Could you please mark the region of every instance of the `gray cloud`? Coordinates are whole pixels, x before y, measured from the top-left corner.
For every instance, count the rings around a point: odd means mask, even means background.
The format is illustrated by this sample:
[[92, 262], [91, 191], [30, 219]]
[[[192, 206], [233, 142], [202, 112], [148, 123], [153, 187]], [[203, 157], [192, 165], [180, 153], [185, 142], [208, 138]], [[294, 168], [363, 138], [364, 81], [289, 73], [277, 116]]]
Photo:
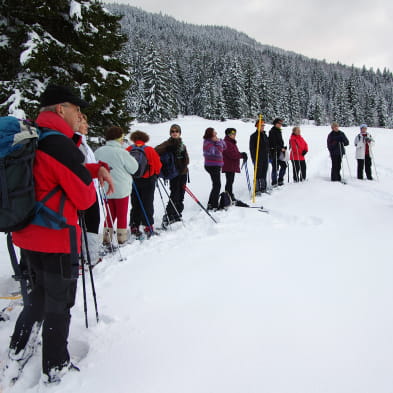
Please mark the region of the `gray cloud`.
[[139, 7], [150, 12], [160, 12], [190, 23], [228, 26], [247, 34], [261, 43], [275, 46], [314, 58], [325, 59], [329, 62], [339, 62], [350, 65], [378, 68], [382, 69], [386, 67], [393, 71], [393, 55], [390, 42], [393, 35], [393, 8], [391, 0], [332, 0], [300, 0], [296, 1], [286, 0], [215, 0], [200, 0], [191, 4], [181, 0], [164, 1], [154, 0], [116, 0], [119, 2]]

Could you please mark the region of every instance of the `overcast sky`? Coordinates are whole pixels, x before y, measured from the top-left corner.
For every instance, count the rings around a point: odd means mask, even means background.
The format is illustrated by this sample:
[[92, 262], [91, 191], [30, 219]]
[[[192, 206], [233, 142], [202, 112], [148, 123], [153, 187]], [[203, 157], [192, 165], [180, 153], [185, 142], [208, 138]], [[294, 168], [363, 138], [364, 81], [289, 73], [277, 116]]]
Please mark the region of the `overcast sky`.
[[387, 0], [198, 0], [194, 1], [178, 0], [105, 0], [109, 2], [123, 3], [138, 7], [150, 12], [161, 12], [182, 21], [196, 24], [228, 26], [245, 33], [261, 43], [296, 52], [312, 58], [325, 59], [329, 62], [340, 62], [344, 64], [384, 70], [385, 66], [393, 72], [393, 0]]

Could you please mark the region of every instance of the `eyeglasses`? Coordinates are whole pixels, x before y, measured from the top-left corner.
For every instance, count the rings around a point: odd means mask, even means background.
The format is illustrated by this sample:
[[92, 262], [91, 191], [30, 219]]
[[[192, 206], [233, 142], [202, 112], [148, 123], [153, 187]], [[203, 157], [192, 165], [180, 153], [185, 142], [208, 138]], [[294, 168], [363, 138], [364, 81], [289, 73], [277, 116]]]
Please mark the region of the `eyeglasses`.
[[232, 131], [228, 134], [231, 135], [236, 135], [236, 131]]
[[169, 133], [179, 133], [179, 131], [174, 129], [169, 131], [171, 132]]

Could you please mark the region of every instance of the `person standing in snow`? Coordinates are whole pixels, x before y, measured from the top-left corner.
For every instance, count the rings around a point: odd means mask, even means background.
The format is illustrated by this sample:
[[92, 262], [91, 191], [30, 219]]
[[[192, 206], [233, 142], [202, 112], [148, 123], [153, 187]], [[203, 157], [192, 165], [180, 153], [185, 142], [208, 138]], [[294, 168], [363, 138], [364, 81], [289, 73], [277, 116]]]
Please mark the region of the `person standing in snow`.
[[[149, 135], [142, 131], [135, 131], [130, 136], [130, 140], [134, 143], [126, 149], [129, 153], [134, 147], [134, 146], [143, 147], [147, 162], [147, 169], [143, 175], [139, 178], [134, 179], [135, 184], [132, 189], [131, 198], [131, 205], [130, 220], [131, 234], [137, 238], [140, 238], [142, 234], [139, 230], [140, 224], [144, 225], [144, 233], [148, 238], [152, 235], [156, 234], [153, 227], [154, 221], [154, 195], [157, 176], [160, 172], [162, 164], [158, 155], [154, 148], [145, 145], [149, 140]], [[147, 218], [145, 216], [143, 210], [144, 208]], [[137, 193], [139, 194], [141, 201], [139, 199]]]
[[[263, 120], [262, 121], [260, 127], [259, 149], [258, 154], [258, 158], [256, 178], [256, 194], [259, 195], [266, 192], [267, 188], [267, 181], [266, 179], [268, 170], [269, 160], [269, 141], [267, 136], [264, 130], [265, 124]], [[258, 138], [258, 134], [259, 118], [255, 124], [256, 130], [250, 137], [249, 146], [251, 158], [255, 168], [256, 162], [256, 155]]]
[[132, 184], [132, 175], [138, 170], [138, 163], [123, 147], [124, 132], [122, 128], [117, 126], [113, 126], [105, 131], [106, 144], [95, 151], [95, 157], [99, 160], [106, 162], [111, 168], [111, 172], [115, 186], [115, 192], [107, 198], [105, 205], [107, 212], [104, 225], [103, 242], [104, 246], [109, 246], [112, 242], [115, 221], [117, 220], [117, 240], [119, 244], [124, 244], [128, 239], [127, 223], [128, 215], [129, 196], [131, 192]]
[[373, 180], [371, 168], [372, 164], [371, 156], [370, 155], [370, 151], [374, 144], [374, 140], [371, 135], [367, 131], [367, 125], [363, 123], [360, 127], [360, 133], [355, 137], [354, 144], [356, 148], [357, 170], [357, 179], [363, 179], [363, 173], [365, 169], [366, 175], [368, 180]]
[[38, 126], [52, 129], [61, 133], [48, 136], [38, 143], [33, 170], [36, 197], [38, 201], [43, 200], [52, 190], [59, 189], [45, 204], [46, 208], [55, 212], [61, 212], [69, 228], [54, 229], [35, 223], [31, 223], [22, 229], [12, 234], [14, 244], [21, 248], [21, 259], [28, 268], [31, 290], [28, 295], [28, 302], [24, 307], [16, 322], [9, 348], [9, 355], [3, 377], [10, 380], [18, 377], [18, 372], [34, 353], [36, 340], [42, 324], [42, 367], [44, 383], [59, 383], [63, 375], [70, 370], [80, 371], [71, 361], [67, 346], [71, 316], [70, 311], [75, 302], [79, 263], [77, 254], [80, 250], [81, 229], [78, 224], [78, 210], [87, 210], [96, 200], [96, 193], [92, 177], [97, 177], [102, 185], [105, 180], [108, 184], [108, 194], [113, 193], [113, 185], [109, 172], [101, 163], [93, 164], [84, 164], [84, 155], [79, 151], [80, 137], [74, 133], [79, 130], [81, 119], [80, 108], [89, 105], [68, 87], [53, 85], [49, 85], [40, 97], [41, 110], [36, 120]]
[[332, 130], [329, 134], [327, 140], [327, 146], [330, 153], [331, 160], [332, 164], [331, 173], [331, 181], [341, 181], [341, 177], [340, 173], [341, 169], [342, 158], [345, 154], [345, 150], [344, 146], [348, 146], [349, 142], [346, 136], [343, 132], [339, 130], [339, 125], [334, 121], [331, 125]]
[[227, 128], [225, 131], [225, 135], [224, 141], [226, 144], [226, 148], [223, 152], [223, 156], [224, 164], [222, 168], [222, 172], [225, 173], [226, 178], [225, 191], [227, 191], [233, 201], [236, 201], [235, 197], [233, 193], [233, 186], [235, 175], [235, 173], [240, 173], [240, 159], [247, 160], [247, 155], [244, 151], [241, 154], [237, 146], [236, 136], [236, 132], [237, 132], [235, 128]]
[[217, 133], [211, 126], [205, 130], [203, 147], [204, 163], [205, 170], [209, 173], [212, 183], [212, 188], [209, 197], [207, 208], [209, 210], [217, 210], [219, 207], [219, 198], [221, 187], [221, 170], [224, 164], [223, 157], [223, 152], [226, 148], [226, 143], [222, 139], [218, 138]]
[[[283, 120], [279, 118], [275, 118], [273, 122], [273, 126], [269, 132], [269, 138], [270, 158], [272, 166], [272, 186], [282, 186], [284, 183], [284, 178], [286, 170], [287, 165], [286, 161], [282, 159], [287, 149], [283, 142], [282, 133], [281, 129], [283, 124]], [[278, 172], [278, 180], [277, 177], [277, 170]]]
[[[84, 215], [87, 233], [88, 248], [92, 265], [94, 266], [100, 259], [98, 254], [99, 246], [98, 236], [100, 221], [100, 215], [98, 195], [94, 204], [88, 209], [84, 211]], [[79, 147], [85, 157], [85, 163], [97, 163], [97, 161], [92, 150], [87, 142], [88, 126], [87, 116], [82, 113], [82, 120], [77, 134], [81, 136], [81, 143]], [[98, 189], [98, 181], [93, 179], [97, 195]], [[85, 257], [87, 259], [85, 247], [81, 247]]]
[[170, 126], [170, 138], [164, 142], [155, 147], [155, 149], [160, 156], [166, 153], [172, 153], [174, 156], [174, 160], [175, 166], [179, 174], [174, 178], [169, 180], [170, 188], [170, 199], [166, 207], [166, 213], [163, 218], [163, 225], [164, 227], [176, 221], [180, 221], [181, 219], [184, 208], [184, 204], [185, 186], [187, 181], [188, 175], [189, 156], [186, 147], [183, 142], [181, 136], [181, 128], [177, 123]]
[[293, 178], [294, 182], [297, 182], [306, 180], [306, 167], [305, 156], [308, 151], [308, 146], [306, 142], [301, 135], [300, 127], [295, 126], [292, 130], [292, 134], [289, 141], [290, 151], [290, 160], [292, 161], [293, 171]]

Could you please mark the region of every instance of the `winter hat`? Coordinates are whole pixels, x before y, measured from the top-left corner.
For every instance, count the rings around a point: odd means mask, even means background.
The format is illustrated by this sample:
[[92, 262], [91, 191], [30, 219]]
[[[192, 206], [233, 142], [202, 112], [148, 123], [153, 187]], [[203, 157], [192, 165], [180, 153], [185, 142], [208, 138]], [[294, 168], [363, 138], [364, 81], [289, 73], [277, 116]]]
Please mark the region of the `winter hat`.
[[364, 127], [365, 128], [367, 129], [368, 126], [366, 125], [368, 124], [361, 124], [360, 127], [361, 131]]
[[47, 87], [40, 97], [40, 101], [41, 107], [44, 107], [58, 104], [68, 102], [82, 108], [87, 107], [89, 104], [85, 101], [81, 99], [78, 95], [74, 94], [72, 90], [68, 87], [56, 85], [48, 85]]
[[177, 131], [179, 131], [179, 134], [181, 134], [181, 127], [177, 124], [172, 124], [170, 128], [170, 134], [172, 130]]
[[227, 135], [227, 136], [232, 134], [236, 134], [236, 132], [237, 132], [235, 128], [227, 128], [225, 131], [225, 135]]
[[275, 118], [273, 122], [273, 125], [276, 125], [278, 123], [283, 124], [284, 120], [279, 118]]

